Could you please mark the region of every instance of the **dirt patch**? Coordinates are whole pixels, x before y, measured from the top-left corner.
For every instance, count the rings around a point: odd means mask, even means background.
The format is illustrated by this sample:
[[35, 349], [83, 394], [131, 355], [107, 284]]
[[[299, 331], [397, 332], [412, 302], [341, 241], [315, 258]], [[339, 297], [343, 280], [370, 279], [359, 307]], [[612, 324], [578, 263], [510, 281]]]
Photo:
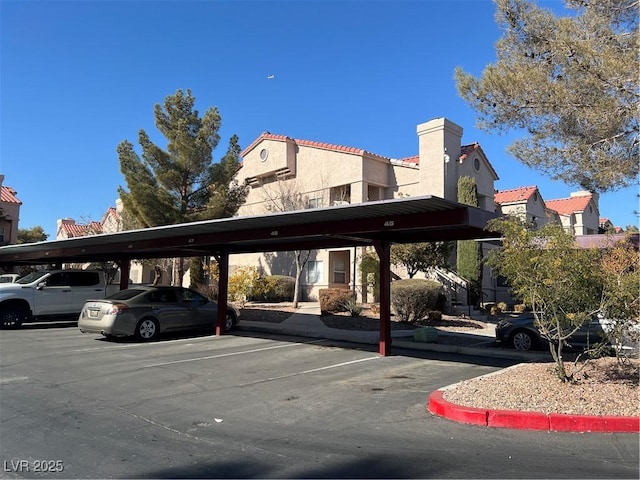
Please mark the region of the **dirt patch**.
[[[502, 370], [495, 374], [483, 376], [462, 382], [442, 394], [446, 400], [455, 404], [478, 408], [498, 410], [512, 410], [583, 415], [640, 416], [638, 377], [640, 373], [640, 361], [635, 359], [622, 368], [618, 364], [616, 359], [609, 357], [591, 360], [581, 372], [575, 375], [575, 383], [562, 383], [554, 372], [554, 362], [522, 364]], [[568, 371], [573, 368], [569, 364]]]

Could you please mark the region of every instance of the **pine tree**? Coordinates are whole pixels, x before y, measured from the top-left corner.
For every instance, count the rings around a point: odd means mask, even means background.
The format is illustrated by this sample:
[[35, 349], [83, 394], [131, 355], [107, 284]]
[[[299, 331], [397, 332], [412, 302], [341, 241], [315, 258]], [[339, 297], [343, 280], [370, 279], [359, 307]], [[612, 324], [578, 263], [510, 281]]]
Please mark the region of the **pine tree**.
[[[457, 273], [469, 282], [469, 298], [470, 304], [475, 305], [481, 301], [482, 289], [482, 244], [473, 240], [463, 240], [457, 242]], [[478, 207], [479, 205], [476, 182], [474, 178], [466, 176], [461, 176], [458, 181], [458, 201], [463, 204]]]
[[565, 0], [566, 6], [573, 11], [566, 16], [559, 16], [529, 0], [496, 0], [497, 9], [496, 20], [504, 34], [496, 44], [496, 63], [487, 66], [480, 77], [475, 78], [458, 67], [455, 74], [459, 94], [478, 112], [478, 126], [488, 131], [503, 132], [514, 129], [523, 130], [526, 136], [510, 145], [509, 151], [521, 162], [549, 176], [591, 191], [607, 191], [634, 184], [639, 173], [640, 124], [637, 113], [640, 107], [640, 88], [638, 82], [640, 42], [638, 32], [639, 2], [626, 0]]
[[[236, 183], [235, 176], [240, 167], [238, 137], [234, 135], [230, 138], [228, 150], [218, 163], [213, 162], [213, 152], [220, 140], [221, 117], [216, 107], [209, 108], [201, 118], [198, 111], [194, 109], [195, 99], [190, 91], [179, 90], [174, 94], [166, 97], [163, 105], [156, 104], [154, 109], [155, 125], [167, 140], [166, 149], [154, 144], [144, 130], [139, 131], [138, 139], [142, 152], [138, 156], [132, 143], [126, 140], [119, 144], [117, 148], [121, 170], [127, 184], [128, 191], [119, 186], [118, 192], [128, 219], [128, 223], [144, 228], [199, 220], [229, 217], [233, 215], [246, 198], [247, 186]], [[178, 278], [182, 278], [182, 262], [179, 262]]]

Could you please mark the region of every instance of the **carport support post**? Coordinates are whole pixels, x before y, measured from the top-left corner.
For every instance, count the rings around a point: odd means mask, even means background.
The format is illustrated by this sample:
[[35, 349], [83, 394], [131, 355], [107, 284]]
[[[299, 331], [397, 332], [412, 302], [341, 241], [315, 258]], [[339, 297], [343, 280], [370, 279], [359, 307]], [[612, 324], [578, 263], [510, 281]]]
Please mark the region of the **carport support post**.
[[120, 270], [120, 284], [119, 286], [120, 290], [126, 289], [129, 285], [130, 273], [130, 259], [123, 259], [119, 262]]
[[390, 309], [390, 283], [391, 279], [390, 270], [390, 242], [383, 241], [381, 242], [375, 242], [374, 245], [379, 258], [380, 296], [380, 327], [379, 350], [380, 355], [385, 356], [390, 355], [391, 351], [391, 340]]
[[225, 331], [225, 323], [227, 307], [228, 284], [229, 262], [229, 254], [226, 252], [222, 252], [216, 256], [219, 270], [219, 281], [218, 304], [216, 324], [216, 335], [222, 335]]

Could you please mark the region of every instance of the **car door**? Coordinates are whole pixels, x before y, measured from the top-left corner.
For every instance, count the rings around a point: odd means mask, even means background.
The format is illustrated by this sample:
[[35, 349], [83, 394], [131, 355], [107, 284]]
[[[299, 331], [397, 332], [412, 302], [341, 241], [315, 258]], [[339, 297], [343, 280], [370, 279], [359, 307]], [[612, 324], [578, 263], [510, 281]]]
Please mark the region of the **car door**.
[[38, 306], [37, 310], [39, 315], [53, 315], [70, 314], [74, 313], [73, 298], [72, 293], [71, 280], [68, 272], [57, 272], [50, 275], [43, 281], [45, 285], [37, 287], [34, 296], [34, 301]]
[[181, 291], [184, 304], [188, 308], [190, 320], [195, 326], [203, 328], [211, 326], [211, 328], [215, 327], [217, 308], [217, 304], [209, 300], [198, 292], [190, 289], [183, 289]]
[[596, 318], [586, 321], [570, 339], [568, 343], [573, 347], [592, 347], [603, 339], [603, 333], [599, 321], [596, 316]]
[[105, 295], [104, 288], [101, 279], [100, 273], [93, 271], [85, 271], [83, 272], [69, 272], [71, 282], [74, 311], [80, 312], [85, 302], [90, 299], [102, 299]]
[[177, 294], [176, 290], [168, 288], [161, 288], [148, 294], [149, 303], [153, 313], [160, 323], [161, 331], [174, 330], [178, 330], [188, 328], [188, 310], [183, 304], [182, 300]]

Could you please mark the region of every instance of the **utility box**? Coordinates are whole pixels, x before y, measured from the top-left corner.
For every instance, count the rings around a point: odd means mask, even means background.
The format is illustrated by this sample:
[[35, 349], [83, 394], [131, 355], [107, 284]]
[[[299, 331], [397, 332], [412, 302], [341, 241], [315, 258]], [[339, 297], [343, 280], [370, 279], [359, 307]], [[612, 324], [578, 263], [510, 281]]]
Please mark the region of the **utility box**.
[[435, 328], [431, 327], [421, 327], [414, 330], [414, 342], [431, 343], [437, 343], [438, 339], [438, 332]]

